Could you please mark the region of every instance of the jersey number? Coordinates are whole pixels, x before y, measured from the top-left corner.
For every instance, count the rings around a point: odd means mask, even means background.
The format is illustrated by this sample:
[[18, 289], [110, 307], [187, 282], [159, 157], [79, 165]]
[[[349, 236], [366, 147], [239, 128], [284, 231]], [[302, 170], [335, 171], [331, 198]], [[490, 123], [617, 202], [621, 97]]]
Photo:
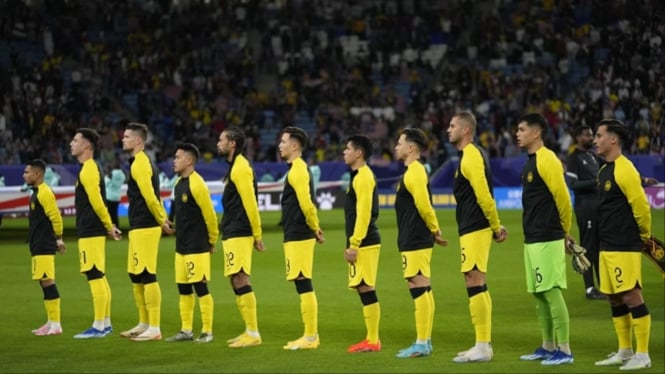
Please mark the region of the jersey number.
[[404, 255], [402, 255], [402, 268], [404, 271], [407, 267], [407, 257]]
[[350, 264], [349, 267], [349, 277], [355, 277], [355, 276], [357, 272], [355, 264]]
[[86, 265], [87, 261], [86, 251], [81, 251], [81, 261], [84, 265], [85, 263]]
[[615, 279], [618, 284], [624, 283], [623, 282], [622, 278], [621, 280], [622, 272], [622, 271], [620, 267], [615, 267], [614, 271], [615, 273]]
[[540, 269], [541, 268], [537, 267], [534, 270], [535, 278], [537, 283], [541, 283], [543, 281], [543, 277], [541, 273], [540, 274]]
[[227, 267], [232, 267], [234, 264], [234, 253], [232, 252], [228, 252], [226, 255], [226, 263]]
[[194, 270], [195, 266], [195, 263], [192, 261], [187, 261], [186, 264], [188, 276], [190, 278], [194, 276], [195, 274]]

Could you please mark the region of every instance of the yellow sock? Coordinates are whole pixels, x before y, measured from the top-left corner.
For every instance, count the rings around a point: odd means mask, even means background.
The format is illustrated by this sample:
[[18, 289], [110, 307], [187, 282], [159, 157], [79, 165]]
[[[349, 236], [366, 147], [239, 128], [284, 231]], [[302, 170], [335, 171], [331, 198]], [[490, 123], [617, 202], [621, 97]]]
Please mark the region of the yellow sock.
[[214, 302], [211, 294], [208, 294], [199, 298], [199, 304], [202, 322], [202, 332], [212, 333], [214, 309]]
[[366, 339], [372, 344], [377, 344], [379, 341], [379, 331], [380, 317], [381, 311], [379, 302], [377, 302], [372, 304], [363, 306], [363, 313], [367, 334]]
[[617, 337], [619, 346], [619, 350], [624, 349], [628, 349], [632, 350], [632, 331], [631, 331], [633, 323], [632, 321], [632, 317], [630, 313], [625, 313], [627, 314], [621, 316], [612, 318], [614, 324], [615, 330]]
[[193, 331], [193, 317], [195, 305], [195, 299], [194, 294], [184, 295], [180, 294], [179, 297], [179, 309], [181, 320], [181, 331]]
[[313, 291], [300, 294], [301, 310], [302, 318], [304, 325], [304, 336], [310, 337], [318, 335], [318, 303], [315, 292]]
[[414, 299], [415, 310], [414, 314], [415, 316], [415, 320], [417, 336], [417, 340], [422, 341], [426, 341], [428, 338], [429, 328], [431, 323], [432, 317], [432, 307], [430, 298], [426, 292]]
[[632, 326], [634, 330], [636, 339], [636, 353], [648, 353], [649, 341], [651, 322], [651, 318], [650, 313], [641, 317], [632, 319]]
[[427, 339], [431, 339], [433, 327], [435, 312], [435, 303], [433, 293], [434, 292], [430, 289], [426, 293], [429, 299], [431, 307], [431, 316], [430, 321], [428, 326]]
[[106, 285], [103, 278], [95, 279], [89, 281], [89, 286], [91, 291], [93, 303], [94, 317], [94, 321], [98, 321], [102, 323], [104, 319], [106, 312], [108, 301], [108, 294], [107, 290]]
[[139, 315], [139, 323], [144, 324], [148, 324], [148, 315], [146, 307], [146, 303], [144, 293], [144, 285], [140, 283], [132, 283], [133, 291], [134, 296]]
[[159, 286], [158, 282], [152, 282], [144, 285], [145, 304], [148, 316], [148, 322], [150, 327], [160, 327], [161, 309], [161, 290]]
[[244, 321], [246, 326], [246, 330], [258, 332], [257, 312], [256, 299], [254, 291], [247, 293], [243, 294], [237, 297], [237, 303], [242, 317]]
[[60, 298], [54, 299], [44, 300], [45, 308], [47, 313], [47, 317], [48, 321], [53, 322], [60, 323]]
[[488, 303], [488, 299], [485, 294], [488, 292], [481, 292], [469, 298], [469, 307], [472, 323], [474, 327], [476, 338], [476, 342], [491, 342], [491, 304]]
[[110, 286], [107, 278], [105, 276], [101, 279], [103, 279], [107, 290], [108, 296], [108, 300], [105, 313], [105, 318], [109, 318], [110, 320], [111, 314], [111, 305], [112, 295]]

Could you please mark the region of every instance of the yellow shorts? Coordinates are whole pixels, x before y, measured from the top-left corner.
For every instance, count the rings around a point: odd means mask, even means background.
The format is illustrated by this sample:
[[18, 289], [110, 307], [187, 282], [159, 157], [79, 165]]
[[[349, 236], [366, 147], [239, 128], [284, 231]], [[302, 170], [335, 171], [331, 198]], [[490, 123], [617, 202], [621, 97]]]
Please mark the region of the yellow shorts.
[[157, 270], [157, 263], [159, 244], [162, 230], [160, 226], [130, 230], [128, 235], [129, 241], [127, 269], [128, 273], [137, 275], [142, 273], [145, 270], [152, 274], [156, 274]]
[[355, 288], [363, 283], [374, 288], [376, 285], [376, 280], [379, 261], [380, 248], [380, 244], [378, 244], [359, 248], [355, 265], [348, 264], [348, 286], [351, 288]]
[[252, 261], [252, 257], [254, 241], [254, 237], [248, 236], [250, 237], [238, 237], [227, 239], [222, 241], [222, 246], [224, 258], [224, 276], [229, 277], [242, 271], [247, 275], [251, 275]]
[[312, 279], [314, 250], [316, 242], [316, 239], [309, 239], [305, 240], [285, 242], [283, 243], [286, 267], [286, 280], [295, 280], [301, 275], [306, 278]]
[[605, 294], [617, 294], [628, 291], [636, 287], [641, 287], [642, 281], [642, 260], [640, 252], [608, 251], [601, 250], [599, 258], [599, 267], [600, 291]]
[[211, 255], [209, 251], [204, 253], [186, 254], [175, 253], [175, 281], [179, 284], [190, 284], [200, 282], [204, 280], [210, 281], [211, 267]]
[[487, 273], [487, 269], [490, 249], [491, 247], [493, 234], [490, 228], [479, 230], [465, 234], [460, 237], [461, 257], [461, 272], [464, 273], [468, 272], [476, 268], [483, 273]]
[[105, 250], [106, 236], [99, 236], [97, 237], [78, 238], [78, 247], [80, 268], [80, 272], [83, 273], [93, 269], [95, 266], [100, 272], [105, 273]]
[[422, 249], [410, 251], [405, 251], [401, 252], [402, 260], [403, 278], [408, 279], [414, 277], [419, 274], [424, 276], [430, 279], [431, 273], [430, 269], [431, 265], [432, 248], [425, 249]]
[[32, 280], [44, 280], [48, 279], [55, 280], [55, 255], [36, 255], [32, 257]]

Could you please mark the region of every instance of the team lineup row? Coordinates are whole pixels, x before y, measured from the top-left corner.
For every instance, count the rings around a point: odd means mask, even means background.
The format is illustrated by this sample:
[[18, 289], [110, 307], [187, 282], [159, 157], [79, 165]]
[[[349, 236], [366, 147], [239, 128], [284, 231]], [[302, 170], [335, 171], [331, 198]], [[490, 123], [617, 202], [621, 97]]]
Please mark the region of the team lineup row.
[[[161, 234], [176, 234], [175, 278], [178, 287], [181, 331], [164, 340], [212, 342], [213, 300], [206, 283], [210, 276], [210, 257], [221, 235], [225, 277], [229, 277], [246, 330], [226, 343], [234, 349], [261, 345], [256, 310], [257, 301], [250, 280], [253, 250], [264, 251], [261, 224], [256, 197], [256, 179], [251, 165], [244, 155], [245, 133], [238, 127], [229, 127], [220, 134], [217, 149], [230, 165], [224, 180], [223, 216], [219, 224], [206, 184], [195, 168], [200, 153], [194, 144], [178, 144], [172, 165], [179, 178], [174, 188], [171, 219], [160, 202], [158, 172], [143, 148], [149, 132], [145, 124], [131, 123], [124, 129], [123, 150], [131, 154], [127, 194], [129, 199], [128, 270], [138, 311], [138, 325], [119, 334], [136, 342], [160, 340], [161, 292], [156, 274], [157, 255]], [[651, 367], [648, 346], [651, 318], [641, 293], [641, 246], [651, 233], [650, 209], [636, 170], [620, 149], [628, 138], [628, 129], [616, 119], [599, 122], [594, 142], [603, 163], [593, 181], [595, 238], [600, 255], [595, 265], [602, 293], [608, 298], [619, 343], [618, 351], [595, 365], [621, 365], [622, 371]], [[522, 169], [524, 256], [527, 290], [534, 296], [543, 343], [532, 353], [519, 357], [523, 360], [540, 360], [543, 365], [571, 364], [574, 360], [569, 343], [569, 317], [562, 290], [567, 288], [565, 254], [569, 252], [572, 205], [560, 160], [542, 143], [548, 124], [541, 114], [530, 113], [519, 119], [516, 136], [519, 145], [530, 156]], [[452, 358], [457, 363], [483, 362], [492, 360], [491, 331], [492, 300], [485, 280], [491, 242], [502, 243], [508, 235], [500, 220], [492, 194], [492, 177], [485, 151], [473, 142], [477, 124], [472, 112], [459, 112], [452, 118], [447, 131], [449, 140], [460, 151], [460, 162], [453, 181], [462, 264], [476, 344]], [[414, 303], [416, 340], [395, 355], [400, 358], [429, 357], [435, 304], [430, 281], [430, 265], [433, 245], [447, 245], [432, 206], [427, 173], [420, 159], [428, 140], [420, 129], [404, 128], [395, 145], [395, 156], [407, 166], [397, 185], [395, 205], [403, 275]], [[299, 295], [304, 335], [283, 345], [286, 350], [318, 349], [318, 302], [312, 283], [314, 247], [326, 240], [318, 219], [311, 174], [302, 156], [308, 138], [304, 130], [290, 125], [282, 130], [279, 146], [280, 156], [289, 164], [281, 200], [286, 279], [293, 282]], [[353, 135], [346, 140], [343, 159], [352, 172], [344, 207], [349, 287], [356, 289], [363, 307], [367, 338], [347, 348], [350, 353], [380, 351], [379, 325], [381, 310], [375, 286], [381, 241], [376, 221], [379, 213], [376, 179], [366, 161], [372, 153], [372, 143], [365, 135]], [[103, 338], [112, 332], [110, 306], [111, 291], [105, 276], [105, 237], [120, 239], [122, 234], [112, 222], [105, 201], [104, 177], [93, 157], [100, 137], [93, 129], [78, 128], [69, 147], [82, 166], [76, 184], [76, 229], [81, 273], [87, 276], [93, 303], [93, 325], [74, 337], [78, 339]], [[30, 248], [33, 259], [33, 279], [41, 283], [48, 321], [32, 333], [41, 336], [61, 334], [60, 298], [54, 279], [54, 254], [65, 251], [62, 220], [52, 191], [44, 182], [45, 162], [37, 159], [26, 164], [24, 179], [33, 189], [30, 205]], [[195, 292], [199, 300], [202, 328], [196, 340], [193, 331]], [[633, 330], [638, 344], [632, 351]]]

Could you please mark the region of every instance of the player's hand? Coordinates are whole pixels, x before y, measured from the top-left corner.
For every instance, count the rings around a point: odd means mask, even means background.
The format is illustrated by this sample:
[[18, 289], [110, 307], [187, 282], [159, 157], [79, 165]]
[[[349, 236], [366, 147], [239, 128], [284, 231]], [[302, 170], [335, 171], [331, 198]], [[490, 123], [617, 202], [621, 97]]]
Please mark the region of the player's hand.
[[262, 252], [266, 249], [265, 248], [264, 245], [263, 240], [258, 239], [260, 240], [254, 240], [254, 247], [257, 251]]
[[439, 230], [437, 230], [433, 235], [433, 236], [435, 243], [441, 246], [445, 246], [444, 247], [448, 245], [448, 241], [442, 237], [441, 231]]
[[494, 233], [493, 234], [493, 239], [498, 243], [500, 243], [506, 240], [508, 236], [508, 232], [507, 231], [503, 225], [501, 225], [499, 231]]
[[215, 245], [211, 245], [209, 251], [211, 254], [216, 252], [216, 248]]
[[165, 234], [170, 235], [171, 235], [175, 233], [174, 226], [173, 222], [167, 219], [162, 225], [162, 230]]
[[357, 259], [358, 250], [351, 248], [347, 248], [344, 253], [344, 256], [346, 260], [349, 264], [353, 265], [356, 263]]
[[56, 242], [56, 249], [57, 253], [62, 254], [64, 254], [66, 251], [66, 247], [64, 241], [61, 239], [57, 239]]
[[113, 225], [112, 229], [108, 230], [107, 233], [108, 236], [115, 240], [121, 240], [122, 238], [122, 231], [119, 229], [114, 225]]
[[315, 232], [315, 235], [317, 243], [321, 244], [325, 243], [325, 239], [323, 231], [320, 229]]
[[565, 243], [565, 248], [566, 254], [571, 255], [573, 255], [574, 254], [572, 248], [573, 250], [573, 245], [576, 245], [576, 241], [575, 240], [571, 235], [567, 234], [566, 233], [564, 241]]

